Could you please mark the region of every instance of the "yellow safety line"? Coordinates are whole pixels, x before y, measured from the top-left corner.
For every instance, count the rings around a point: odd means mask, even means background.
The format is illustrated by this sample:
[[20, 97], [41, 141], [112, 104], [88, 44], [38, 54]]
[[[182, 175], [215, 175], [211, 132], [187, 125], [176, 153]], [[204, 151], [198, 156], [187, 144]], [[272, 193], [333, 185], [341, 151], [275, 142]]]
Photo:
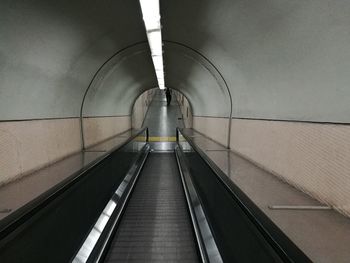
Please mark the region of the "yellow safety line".
[[176, 142], [176, 137], [174, 136], [166, 137], [152, 136], [150, 137], [149, 138], [149, 142]]
[[145, 142], [146, 138], [145, 136], [137, 136], [134, 140], [138, 142]]
[[[174, 136], [169, 136], [171, 137], [167, 136], [162, 137], [160, 136], [150, 136], [149, 138], [149, 142], [176, 142], [176, 137]], [[139, 142], [145, 141], [146, 137], [142, 136], [137, 136], [135, 139], [135, 141], [141, 141]]]

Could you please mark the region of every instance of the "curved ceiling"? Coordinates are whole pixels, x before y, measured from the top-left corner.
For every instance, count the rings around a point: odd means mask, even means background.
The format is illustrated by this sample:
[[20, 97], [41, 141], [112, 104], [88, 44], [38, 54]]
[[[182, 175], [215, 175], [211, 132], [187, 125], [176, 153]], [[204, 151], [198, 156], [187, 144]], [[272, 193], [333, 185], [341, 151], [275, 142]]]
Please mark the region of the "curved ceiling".
[[[84, 99], [82, 116], [111, 116], [130, 115], [134, 100], [145, 90], [157, 86], [138, 1], [88, 1], [79, 0], [58, 2], [41, 0], [29, 2], [25, 0], [4, 1], [0, 0], [0, 32], [2, 37], [0, 43], [0, 85], [1, 89], [0, 104], [0, 120], [79, 117], [82, 103]], [[185, 94], [191, 102], [194, 112], [200, 115], [221, 116], [229, 116], [229, 107], [223, 91], [209, 71], [202, 66], [200, 62], [186, 54], [169, 52], [169, 58], [175, 59], [173, 65], [169, 65], [169, 86], [179, 90]], [[194, 78], [183, 82], [178, 80], [191, 71]]]
[[168, 41], [164, 40], [165, 48], [164, 58], [165, 64], [165, 81], [168, 87], [174, 87], [185, 95], [192, 105], [193, 115], [198, 116], [223, 117], [229, 117], [231, 112], [231, 95], [225, 81], [215, 67], [203, 55], [188, 47], [180, 43]]
[[[147, 89], [154, 88], [157, 84], [155, 77], [153, 66], [149, 53], [149, 49], [147, 43], [139, 43], [123, 50], [112, 57], [108, 62], [103, 65], [95, 76], [91, 84], [87, 90], [82, 112], [82, 116], [108, 116], [129, 115], [132, 109], [133, 104], [136, 98]], [[165, 63], [168, 65], [166, 69], [166, 80], [167, 86], [175, 89], [184, 94], [190, 102], [192, 106], [193, 113], [198, 116], [229, 117], [231, 108], [230, 95], [226, 86], [221, 77], [212, 66], [202, 57], [188, 48], [176, 43], [165, 42]]]
[[[350, 66], [350, 22], [348, 18], [350, 3], [344, 0], [335, 1], [241, 0], [202, 1], [186, 0], [162, 0], [161, 5], [165, 58], [166, 85], [177, 89], [187, 96], [192, 105], [195, 116], [229, 117], [232, 109], [233, 117], [336, 122], [349, 122], [350, 75], [347, 70]], [[146, 43], [146, 36], [139, 5], [137, 0], [95, 1], [78, 0], [64, 1], [38, 0], [34, 1], [20, 0], [0, 0], [0, 120], [43, 118], [78, 117], [85, 92], [84, 114], [96, 116], [129, 114], [132, 103], [141, 92], [156, 85], [148, 50], [145, 46], [139, 50], [120, 55], [127, 48], [139, 43]]]
[[92, 1], [80, 0], [62, 1], [40, 0], [33, 1], [21, 0], [14, 0], [8, 1], [0, 0], [0, 93], [0, 120], [15, 119], [78, 117], [84, 93], [96, 72], [112, 55], [133, 43], [147, 41], [138, 1], [134, 0], [126, 1], [112, 1], [106, 0]]
[[130, 115], [134, 101], [141, 93], [148, 89], [153, 88], [157, 85], [157, 82], [147, 43], [142, 43], [133, 45], [116, 54], [103, 65], [97, 73], [86, 91], [86, 95], [83, 102], [82, 116], [113, 116]]
[[[327, 0], [307, 1], [272, 0], [223, 0], [215, 1], [205, 0], [199, 1], [179, 0], [175, 1], [161, 0], [161, 9], [164, 39], [179, 42], [196, 50], [205, 55], [221, 72], [231, 91], [233, 102], [233, 117], [332, 122], [350, 122], [350, 71], [350, 18], [350, 2], [345, 0], [331, 1]], [[165, 63], [166, 68], [173, 67]]]

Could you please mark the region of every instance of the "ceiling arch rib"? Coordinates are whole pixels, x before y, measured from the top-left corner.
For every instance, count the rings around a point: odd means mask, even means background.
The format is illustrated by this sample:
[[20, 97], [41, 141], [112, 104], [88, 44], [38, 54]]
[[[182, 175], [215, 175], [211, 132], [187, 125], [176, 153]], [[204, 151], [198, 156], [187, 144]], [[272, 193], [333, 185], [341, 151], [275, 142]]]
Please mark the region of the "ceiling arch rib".
[[[136, 98], [146, 90], [157, 86], [155, 75], [153, 71], [147, 43], [143, 42], [132, 45], [116, 54], [104, 64], [95, 75], [88, 88], [82, 106], [81, 117], [92, 116], [118, 116], [131, 114], [133, 104]], [[229, 117], [232, 111], [231, 96], [225, 81], [215, 67], [201, 55], [193, 50], [178, 43], [173, 43], [166, 40], [165, 45], [166, 77], [166, 82], [169, 87], [177, 90], [185, 95], [191, 104], [194, 114], [198, 116], [225, 117]]]
[[103, 65], [95, 75], [86, 91], [82, 104], [81, 111], [81, 117], [92, 116], [111, 116], [130, 115], [130, 105], [138, 95], [147, 89], [155, 87], [157, 84], [147, 42], [142, 42], [131, 46], [117, 53]]
[[203, 55], [192, 48], [180, 43], [167, 40], [164, 40], [165, 46], [166, 82], [168, 86], [175, 87], [187, 96], [193, 105], [193, 114], [199, 116], [222, 117], [228, 117], [232, 116], [232, 99], [230, 91], [224, 78], [215, 65], [211, 62]]

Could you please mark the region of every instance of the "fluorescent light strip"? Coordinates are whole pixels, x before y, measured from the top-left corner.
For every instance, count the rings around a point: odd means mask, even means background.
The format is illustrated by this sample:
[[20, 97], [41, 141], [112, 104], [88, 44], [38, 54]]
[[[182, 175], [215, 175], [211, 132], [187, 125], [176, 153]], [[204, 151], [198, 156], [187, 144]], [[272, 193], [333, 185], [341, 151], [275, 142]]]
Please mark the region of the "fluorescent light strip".
[[158, 82], [159, 89], [165, 89], [163, 57], [162, 42], [159, 5], [159, 0], [139, 0], [142, 12], [146, 30], [148, 42], [150, 47], [153, 62]]

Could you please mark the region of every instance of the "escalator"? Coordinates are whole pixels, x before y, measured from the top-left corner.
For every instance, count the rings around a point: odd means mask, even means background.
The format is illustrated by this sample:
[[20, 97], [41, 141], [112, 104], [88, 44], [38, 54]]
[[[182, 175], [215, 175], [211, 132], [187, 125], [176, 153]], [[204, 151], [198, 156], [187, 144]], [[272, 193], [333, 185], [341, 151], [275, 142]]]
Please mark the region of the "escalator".
[[73, 262], [77, 263], [90, 262], [310, 262], [306, 255], [266, 217], [205, 155], [181, 130], [177, 130], [177, 143], [169, 143], [170, 147], [153, 147], [148, 141], [148, 129], [143, 129], [118, 148], [114, 149], [84, 171], [74, 175], [68, 180], [27, 205], [0, 223], [0, 262]]
[[173, 153], [151, 153], [147, 159], [142, 172], [125, 211], [124, 215], [118, 228], [107, 255], [105, 262], [172, 262], [176, 261], [181, 262], [198, 262], [197, 250], [186, 203], [185, 198], [175, 157]]

